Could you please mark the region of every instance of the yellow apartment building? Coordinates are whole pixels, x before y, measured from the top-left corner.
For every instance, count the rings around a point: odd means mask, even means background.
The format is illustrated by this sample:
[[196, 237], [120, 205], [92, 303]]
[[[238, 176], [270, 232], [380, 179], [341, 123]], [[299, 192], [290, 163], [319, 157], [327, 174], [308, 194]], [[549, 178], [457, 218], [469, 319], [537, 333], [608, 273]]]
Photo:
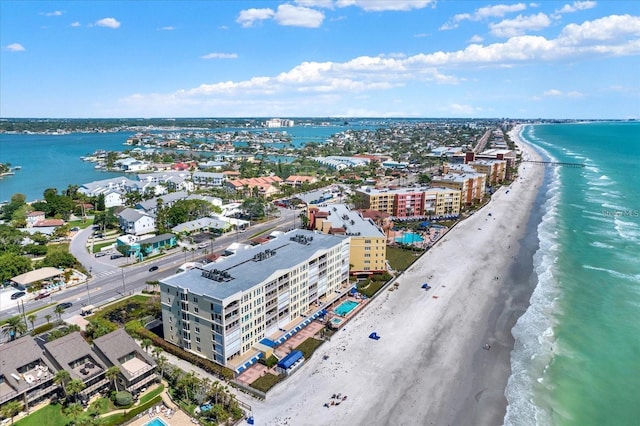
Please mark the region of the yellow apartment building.
[[387, 239], [385, 233], [370, 219], [362, 217], [360, 213], [343, 204], [334, 204], [326, 206], [314, 206], [309, 208], [309, 221], [310, 227], [325, 234], [342, 235], [349, 236], [351, 240], [349, 257], [350, 273], [354, 275], [367, 274], [386, 271], [386, 247]]

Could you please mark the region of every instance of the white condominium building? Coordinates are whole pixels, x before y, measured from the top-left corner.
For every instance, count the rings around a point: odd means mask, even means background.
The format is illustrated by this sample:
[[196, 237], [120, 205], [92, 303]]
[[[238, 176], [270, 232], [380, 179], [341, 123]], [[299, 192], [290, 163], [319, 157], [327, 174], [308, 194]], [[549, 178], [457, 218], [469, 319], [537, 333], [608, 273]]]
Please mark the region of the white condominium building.
[[164, 279], [160, 284], [164, 339], [188, 351], [225, 366], [234, 367], [238, 360], [264, 338], [274, 338], [298, 319], [305, 319], [339, 296], [338, 291], [346, 288], [348, 284], [350, 237], [327, 235], [297, 229], [287, 233], [273, 232], [269, 241], [234, 253], [202, 268], [195, 268]]

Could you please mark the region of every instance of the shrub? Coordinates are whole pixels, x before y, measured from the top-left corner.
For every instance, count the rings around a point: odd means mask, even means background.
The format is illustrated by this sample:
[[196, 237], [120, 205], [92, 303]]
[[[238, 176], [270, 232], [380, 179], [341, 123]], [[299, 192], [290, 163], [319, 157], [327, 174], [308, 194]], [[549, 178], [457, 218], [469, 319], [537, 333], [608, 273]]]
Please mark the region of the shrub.
[[114, 403], [118, 406], [120, 407], [127, 406], [131, 405], [133, 402], [133, 398], [131, 394], [129, 392], [125, 391], [120, 391], [118, 392], [117, 392], [114, 399]]
[[274, 355], [271, 355], [268, 359], [260, 358], [258, 362], [263, 365], [267, 366], [268, 368], [272, 368], [273, 366], [277, 364], [278, 360]]
[[32, 335], [36, 335], [41, 334], [50, 330], [54, 327], [54, 324], [52, 323], [48, 323], [37, 327], [32, 331]]

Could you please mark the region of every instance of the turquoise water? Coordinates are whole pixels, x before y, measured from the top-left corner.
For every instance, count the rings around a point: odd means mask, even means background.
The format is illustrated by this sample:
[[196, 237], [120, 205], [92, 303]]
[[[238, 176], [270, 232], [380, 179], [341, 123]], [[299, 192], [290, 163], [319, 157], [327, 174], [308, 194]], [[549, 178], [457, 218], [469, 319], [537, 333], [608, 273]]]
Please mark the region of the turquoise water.
[[169, 426], [163, 420], [158, 417], [155, 417], [154, 419], [149, 422], [145, 423], [145, 426]]
[[543, 150], [554, 161], [585, 163], [585, 169], [555, 168], [553, 181], [548, 187], [543, 219], [538, 228], [540, 247], [533, 259], [538, 282], [531, 299], [531, 305], [512, 330], [516, 341], [511, 360], [512, 372], [506, 392], [509, 404], [504, 422], [509, 425], [637, 425], [640, 414], [640, 123], [587, 123], [527, 126], [521, 135]]
[[335, 309], [334, 310], [335, 313], [343, 317], [349, 314], [354, 308], [358, 306], [358, 303], [354, 301], [349, 301], [349, 300], [342, 303]]
[[424, 240], [419, 234], [411, 232], [407, 232], [400, 237], [395, 237], [395, 241], [399, 243], [406, 244], [418, 243], [424, 241]]

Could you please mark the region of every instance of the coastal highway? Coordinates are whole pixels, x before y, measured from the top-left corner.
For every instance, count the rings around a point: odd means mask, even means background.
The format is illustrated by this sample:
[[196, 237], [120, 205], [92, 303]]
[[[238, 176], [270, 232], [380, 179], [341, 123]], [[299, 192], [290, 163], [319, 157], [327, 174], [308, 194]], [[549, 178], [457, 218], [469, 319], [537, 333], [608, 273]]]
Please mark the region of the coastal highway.
[[[85, 282], [52, 294], [47, 299], [35, 300], [30, 296], [11, 301], [9, 294], [17, 291], [13, 288], [5, 289], [0, 308], [0, 321], [26, 312], [26, 316], [37, 309], [35, 327], [47, 323], [45, 315], [51, 315], [50, 321], [55, 321], [58, 317], [54, 310], [59, 303], [70, 302], [74, 304], [61, 315], [63, 319], [79, 314], [83, 306], [90, 305], [99, 306], [138, 292], [148, 287], [147, 282], [163, 279], [176, 273], [179, 266], [188, 261], [198, 261], [204, 259], [204, 249], [185, 252], [179, 247], [168, 251], [165, 255], [147, 262], [119, 266], [107, 263], [108, 256], [97, 259], [88, 253], [85, 247], [87, 239], [91, 233], [91, 226], [76, 235], [72, 241], [70, 250], [87, 269], [92, 271], [92, 276]], [[268, 221], [252, 226], [244, 233], [239, 232], [227, 234], [216, 239], [207, 248], [215, 252], [220, 251], [234, 242], [244, 242], [253, 235], [279, 230], [284, 231], [300, 225], [299, 215], [301, 210], [280, 209], [280, 215]], [[7, 337], [0, 334], [0, 343], [6, 341]], [[157, 270], [150, 272], [151, 266], [158, 266]], [[30, 330], [32, 324], [27, 321]]]

